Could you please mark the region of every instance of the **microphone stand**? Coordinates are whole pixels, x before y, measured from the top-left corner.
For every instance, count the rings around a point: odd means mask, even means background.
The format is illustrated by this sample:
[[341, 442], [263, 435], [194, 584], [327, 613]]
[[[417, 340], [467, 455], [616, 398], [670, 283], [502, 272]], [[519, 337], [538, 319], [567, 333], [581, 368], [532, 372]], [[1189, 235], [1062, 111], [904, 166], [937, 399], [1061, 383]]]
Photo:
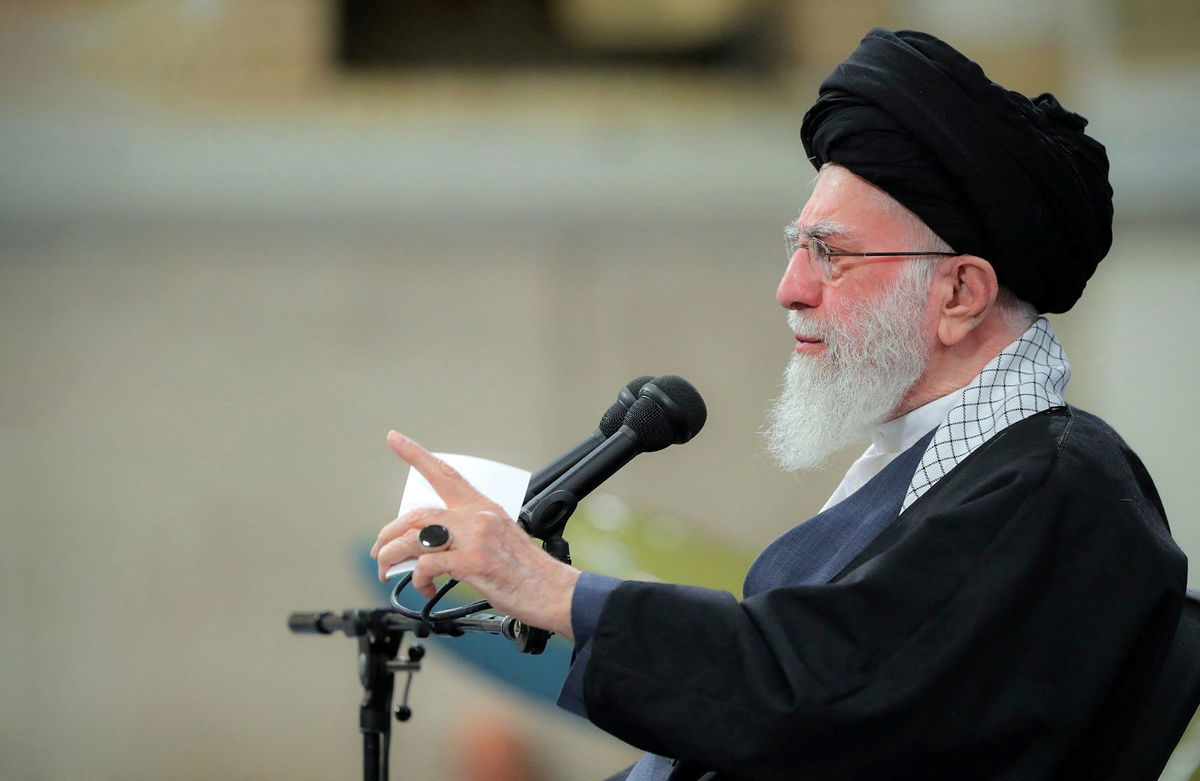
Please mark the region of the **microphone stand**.
[[[297, 612], [289, 615], [288, 624], [292, 632], [306, 634], [331, 634], [340, 631], [349, 637], [358, 637], [358, 670], [364, 693], [359, 712], [359, 729], [363, 736], [363, 781], [387, 781], [394, 675], [399, 671], [407, 674], [402, 704], [394, 708], [395, 719], [406, 722], [412, 714], [407, 702], [413, 674], [419, 670], [425, 650], [421, 644], [410, 644], [404, 660], [396, 660], [405, 632], [418, 630], [423, 622], [386, 609], [345, 610], [340, 616], [330, 611], [313, 613]], [[493, 614], [480, 614], [470, 617], [436, 621], [428, 625], [433, 634], [460, 636], [470, 631], [502, 635], [513, 641], [518, 639], [519, 622], [510, 617]]]
[[[387, 781], [391, 715], [400, 721], [406, 721], [413, 715], [407, 701], [413, 674], [419, 670], [425, 650], [421, 644], [410, 644], [405, 660], [397, 661], [405, 632], [412, 631], [418, 638], [430, 634], [460, 636], [468, 632], [499, 634], [513, 641], [520, 653], [541, 654], [553, 633], [526, 624], [509, 616], [481, 613], [465, 617], [439, 618], [428, 610], [438, 600], [435, 596], [421, 617], [411, 617], [390, 609], [346, 610], [340, 616], [330, 611], [290, 614], [288, 624], [293, 633], [332, 634], [338, 631], [358, 639], [358, 670], [364, 693], [359, 713], [359, 729], [363, 736], [363, 781]], [[567, 520], [579, 504], [578, 494], [569, 489], [557, 489], [548, 493], [545, 501], [523, 509], [517, 522], [532, 536], [541, 540], [543, 549], [560, 561], [571, 563], [569, 545], [562, 535]], [[390, 713], [396, 671], [407, 674], [403, 702]]]

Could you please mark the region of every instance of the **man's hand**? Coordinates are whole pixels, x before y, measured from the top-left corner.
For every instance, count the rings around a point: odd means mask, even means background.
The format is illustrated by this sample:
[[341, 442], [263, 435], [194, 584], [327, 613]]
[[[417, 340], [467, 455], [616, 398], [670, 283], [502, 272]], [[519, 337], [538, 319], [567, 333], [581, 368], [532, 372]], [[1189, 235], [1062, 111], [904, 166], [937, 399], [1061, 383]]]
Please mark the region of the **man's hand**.
[[[370, 555], [378, 561], [381, 581], [392, 564], [417, 557], [412, 584], [426, 598], [435, 595], [434, 578], [444, 574], [472, 585], [491, 605], [531, 626], [546, 629], [572, 640], [570, 606], [579, 571], [544, 552], [499, 506], [480, 493], [454, 469], [415, 442], [393, 431], [388, 434], [388, 443], [398, 455], [424, 476], [446, 504], [446, 509], [419, 508], [409, 512], [382, 527]], [[450, 530], [451, 540], [448, 549], [427, 553], [417, 540], [421, 528], [438, 523]]]

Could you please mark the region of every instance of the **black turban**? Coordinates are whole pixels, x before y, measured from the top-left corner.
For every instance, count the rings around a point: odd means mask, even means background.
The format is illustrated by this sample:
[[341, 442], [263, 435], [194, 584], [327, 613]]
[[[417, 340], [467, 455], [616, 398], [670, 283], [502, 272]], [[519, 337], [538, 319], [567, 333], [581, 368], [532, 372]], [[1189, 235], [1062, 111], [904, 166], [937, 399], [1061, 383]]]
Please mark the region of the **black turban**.
[[874, 28], [856, 50], [821, 84], [818, 101], [804, 117], [801, 133], [806, 152], [817, 169], [827, 162], [839, 164], [888, 193], [920, 218], [958, 252], [978, 256], [991, 262], [1000, 283], [1044, 313], [1069, 310], [1111, 245], [1112, 199], [1105, 148], [1083, 132], [1088, 120], [1063, 108], [1050, 93], [1031, 100], [990, 81], [978, 65], [932, 35], [910, 31], [891, 32]]

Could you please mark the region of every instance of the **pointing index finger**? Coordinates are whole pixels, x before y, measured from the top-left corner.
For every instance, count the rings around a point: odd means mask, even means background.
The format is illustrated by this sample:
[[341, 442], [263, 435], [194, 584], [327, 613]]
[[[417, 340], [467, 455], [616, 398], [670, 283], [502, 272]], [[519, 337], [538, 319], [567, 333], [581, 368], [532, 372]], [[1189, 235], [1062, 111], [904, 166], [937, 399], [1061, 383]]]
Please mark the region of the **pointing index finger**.
[[393, 451], [421, 474], [449, 507], [456, 507], [484, 498], [458, 471], [441, 459], [431, 453], [419, 444], [395, 431], [390, 431], [386, 438]]

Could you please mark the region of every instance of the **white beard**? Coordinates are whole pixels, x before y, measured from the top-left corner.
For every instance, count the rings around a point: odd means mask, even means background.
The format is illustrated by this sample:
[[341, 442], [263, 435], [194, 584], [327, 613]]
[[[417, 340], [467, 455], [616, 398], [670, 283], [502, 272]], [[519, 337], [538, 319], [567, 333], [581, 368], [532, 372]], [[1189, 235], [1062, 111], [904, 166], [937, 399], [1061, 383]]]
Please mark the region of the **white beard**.
[[888, 419], [924, 371], [928, 350], [922, 331], [922, 317], [927, 300], [928, 287], [923, 278], [905, 273], [875, 301], [857, 305], [841, 323], [807, 317], [808, 311], [789, 310], [787, 320], [793, 332], [823, 340], [827, 350], [821, 356], [792, 355], [784, 374], [784, 388], [767, 414], [766, 447], [781, 468], [787, 471], [814, 469], [824, 464], [829, 457], [850, 443], [868, 436], [872, 427]]

